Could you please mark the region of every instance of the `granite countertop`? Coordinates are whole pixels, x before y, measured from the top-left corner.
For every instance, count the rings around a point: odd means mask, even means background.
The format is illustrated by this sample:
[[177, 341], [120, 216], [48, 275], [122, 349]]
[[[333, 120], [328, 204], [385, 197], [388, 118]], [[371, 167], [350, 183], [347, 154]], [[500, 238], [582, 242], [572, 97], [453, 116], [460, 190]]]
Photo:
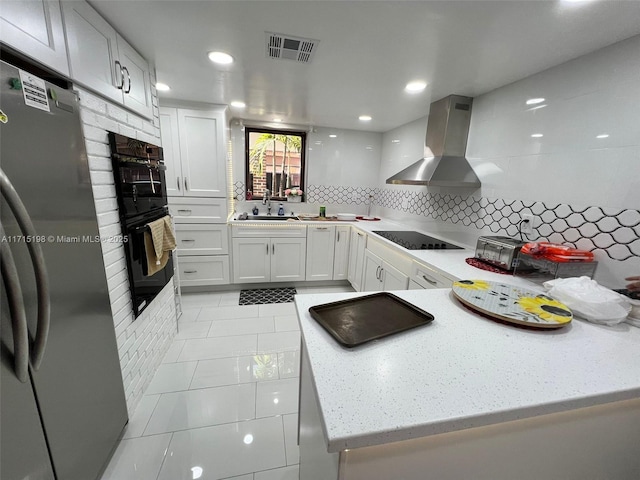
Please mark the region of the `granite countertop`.
[[325, 428], [329, 452], [380, 444], [504, 422], [616, 401], [640, 397], [640, 329], [623, 324], [613, 327], [600, 326], [577, 320], [567, 327], [551, 331], [525, 329], [492, 321], [467, 310], [453, 297], [450, 289], [392, 292], [398, 296], [433, 314], [436, 319], [430, 324], [350, 349], [342, 348], [308, 313], [309, 307], [366, 294], [358, 293], [296, 295], [296, 306], [305, 347], [309, 357]]

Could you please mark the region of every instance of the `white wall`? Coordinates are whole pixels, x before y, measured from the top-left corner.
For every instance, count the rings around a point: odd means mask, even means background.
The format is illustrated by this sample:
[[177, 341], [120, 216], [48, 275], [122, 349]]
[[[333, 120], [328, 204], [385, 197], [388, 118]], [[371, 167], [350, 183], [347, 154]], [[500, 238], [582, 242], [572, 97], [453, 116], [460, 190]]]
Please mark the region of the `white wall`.
[[[134, 318], [129, 285], [124, 247], [122, 243], [102, 242], [102, 249], [117, 342], [128, 410], [131, 416], [166, 352], [177, 330], [175, 300], [172, 280], [138, 318]], [[107, 135], [107, 130], [154, 144], [160, 144], [160, 137], [157, 96], [153, 87], [153, 121], [147, 121], [81, 88], [76, 88], [80, 97], [81, 114], [100, 235], [104, 238], [120, 236], [121, 232], [116, 194]]]
[[[466, 232], [468, 244], [481, 233], [516, 235], [521, 213], [532, 212], [536, 217], [537, 225], [532, 239], [542, 239], [574, 245], [594, 251], [599, 262], [596, 279], [613, 287], [621, 287], [624, 283], [623, 277], [640, 273], [640, 35], [474, 98], [467, 156], [483, 184], [480, 189], [399, 186], [385, 185], [384, 180], [421, 157], [427, 116], [384, 134], [378, 199], [379, 213], [426, 229]], [[544, 97], [546, 107], [533, 110], [524, 103], [533, 97]], [[543, 138], [531, 138], [532, 133], [543, 133]], [[601, 134], [609, 134], [607, 138], [595, 138]]]
[[[317, 213], [320, 204], [325, 205], [328, 213], [365, 213], [369, 199], [369, 193], [375, 191], [378, 180], [382, 139], [379, 133], [317, 127], [307, 135], [306, 180], [304, 202], [300, 204], [285, 204], [287, 214], [292, 208], [297, 213]], [[231, 120], [231, 138], [233, 165], [233, 178], [236, 199], [245, 197], [245, 141], [243, 128], [239, 120]], [[262, 213], [267, 212], [260, 202], [248, 202], [238, 201], [236, 205], [236, 212], [250, 211], [252, 206], [258, 203]], [[308, 127], [287, 126], [309, 131]], [[277, 204], [272, 211], [277, 211]]]

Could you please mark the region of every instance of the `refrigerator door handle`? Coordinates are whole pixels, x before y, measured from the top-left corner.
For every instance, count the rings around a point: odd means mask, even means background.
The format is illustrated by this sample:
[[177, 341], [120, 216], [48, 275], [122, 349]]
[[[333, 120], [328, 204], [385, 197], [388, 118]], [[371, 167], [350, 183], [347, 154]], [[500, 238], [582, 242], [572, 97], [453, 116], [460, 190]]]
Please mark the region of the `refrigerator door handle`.
[[46, 346], [50, 324], [50, 307], [49, 282], [44, 257], [41, 246], [36, 240], [39, 238], [28, 213], [18, 194], [3, 170], [0, 168], [0, 189], [15, 217], [25, 238], [32, 241], [26, 242], [33, 266], [36, 283], [38, 307], [37, 325], [31, 358], [31, 365], [34, 370], [39, 370]]
[[[2, 276], [5, 286], [11, 319], [13, 338], [14, 352], [14, 369], [16, 376], [23, 384], [28, 380], [29, 350], [29, 342], [26, 315], [20, 283], [12, 252], [9, 246], [8, 242], [2, 241], [0, 246], [1, 250], [1, 266]], [[5, 238], [5, 231], [0, 223], [0, 235]]]

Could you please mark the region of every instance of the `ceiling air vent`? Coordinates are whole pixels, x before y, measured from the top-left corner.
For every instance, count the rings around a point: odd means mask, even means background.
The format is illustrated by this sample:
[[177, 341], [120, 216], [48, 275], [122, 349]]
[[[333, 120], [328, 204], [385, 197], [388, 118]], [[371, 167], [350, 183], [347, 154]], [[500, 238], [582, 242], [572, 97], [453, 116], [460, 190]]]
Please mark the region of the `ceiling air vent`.
[[270, 32], [266, 32], [267, 46], [267, 56], [274, 59], [282, 59], [291, 60], [302, 63], [310, 63], [319, 41], [317, 40], [302, 38], [289, 35], [274, 33]]

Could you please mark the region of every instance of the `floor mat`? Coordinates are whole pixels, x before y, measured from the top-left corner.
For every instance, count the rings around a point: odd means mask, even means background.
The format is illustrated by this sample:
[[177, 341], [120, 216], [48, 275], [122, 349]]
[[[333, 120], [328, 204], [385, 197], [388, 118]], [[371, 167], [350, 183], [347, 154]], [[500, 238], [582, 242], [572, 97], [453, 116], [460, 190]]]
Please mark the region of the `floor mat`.
[[252, 305], [261, 304], [284, 303], [293, 302], [297, 290], [293, 287], [288, 287], [284, 288], [257, 289], [245, 290], [240, 290], [239, 305]]

